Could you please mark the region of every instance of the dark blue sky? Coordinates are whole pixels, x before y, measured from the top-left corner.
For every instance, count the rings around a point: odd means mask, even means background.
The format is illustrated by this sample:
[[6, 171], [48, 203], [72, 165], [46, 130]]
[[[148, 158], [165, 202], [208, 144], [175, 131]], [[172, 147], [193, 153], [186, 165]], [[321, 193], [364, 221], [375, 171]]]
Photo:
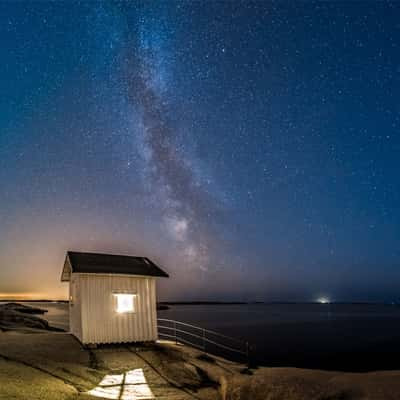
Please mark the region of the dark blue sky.
[[0, 296], [64, 297], [67, 289], [58, 282], [66, 249], [147, 255], [169, 270], [172, 278], [161, 283], [162, 299], [312, 300], [323, 295], [335, 300], [370, 301], [397, 301], [400, 287], [400, 189], [398, 176], [400, 168], [400, 4], [395, 2], [225, 2], [136, 2], [0, 2]]

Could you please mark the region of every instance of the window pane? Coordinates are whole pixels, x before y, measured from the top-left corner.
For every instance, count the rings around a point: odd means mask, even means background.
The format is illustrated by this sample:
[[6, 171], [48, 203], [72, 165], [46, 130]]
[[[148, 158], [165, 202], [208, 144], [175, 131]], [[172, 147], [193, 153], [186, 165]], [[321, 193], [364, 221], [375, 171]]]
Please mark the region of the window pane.
[[134, 299], [135, 295], [131, 294], [116, 294], [117, 300], [117, 312], [119, 313], [130, 312], [134, 312]]

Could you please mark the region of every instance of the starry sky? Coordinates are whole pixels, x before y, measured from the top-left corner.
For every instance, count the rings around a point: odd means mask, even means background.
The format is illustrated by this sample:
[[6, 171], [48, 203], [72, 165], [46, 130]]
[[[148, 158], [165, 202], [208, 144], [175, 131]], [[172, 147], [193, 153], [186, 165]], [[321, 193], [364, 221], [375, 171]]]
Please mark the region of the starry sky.
[[172, 278], [159, 281], [159, 298], [165, 300], [257, 300], [310, 301], [322, 296], [338, 301], [398, 301], [400, 285], [400, 101], [400, 2], [132, 2], [91, 2], [0, 2], [0, 297], [66, 298], [67, 286], [59, 282], [66, 250], [96, 251], [147, 256], [168, 270]]

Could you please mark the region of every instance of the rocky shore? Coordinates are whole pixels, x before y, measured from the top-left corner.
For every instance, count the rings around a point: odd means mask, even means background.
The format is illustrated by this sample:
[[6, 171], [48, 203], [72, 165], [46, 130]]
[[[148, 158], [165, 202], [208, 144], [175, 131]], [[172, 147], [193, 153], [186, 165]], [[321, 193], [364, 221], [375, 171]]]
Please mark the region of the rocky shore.
[[36, 330], [43, 331], [61, 331], [60, 329], [50, 326], [46, 320], [36, 316], [45, 314], [47, 311], [39, 308], [27, 306], [19, 303], [6, 303], [4, 304], [0, 304], [0, 331], [12, 331], [32, 333]]

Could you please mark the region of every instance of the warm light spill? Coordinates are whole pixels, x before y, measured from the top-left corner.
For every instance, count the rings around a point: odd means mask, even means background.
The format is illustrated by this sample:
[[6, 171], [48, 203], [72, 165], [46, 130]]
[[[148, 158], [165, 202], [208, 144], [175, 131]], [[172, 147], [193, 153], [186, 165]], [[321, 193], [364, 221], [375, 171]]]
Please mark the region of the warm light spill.
[[102, 380], [97, 387], [89, 391], [88, 394], [97, 397], [109, 399], [134, 400], [147, 400], [155, 398], [150, 388], [147, 383], [142, 368], [131, 370], [125, 373], [114, 375], [106, 375]]

